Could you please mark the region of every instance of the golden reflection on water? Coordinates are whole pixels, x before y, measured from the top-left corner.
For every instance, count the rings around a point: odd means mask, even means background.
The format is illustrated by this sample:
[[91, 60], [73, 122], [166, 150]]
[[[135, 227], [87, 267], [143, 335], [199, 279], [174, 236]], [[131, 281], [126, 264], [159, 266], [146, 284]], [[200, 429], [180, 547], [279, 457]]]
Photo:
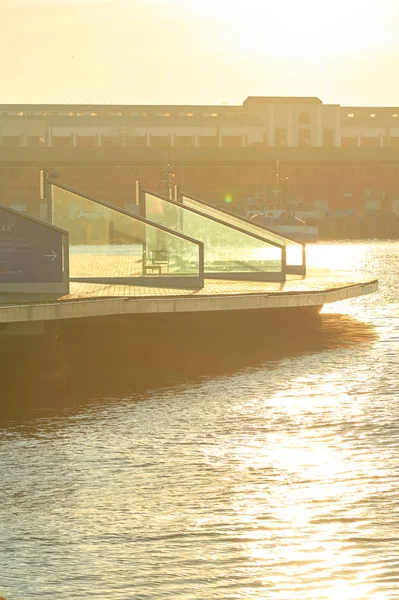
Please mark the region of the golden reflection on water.
[[[2, 468], [3, 484], [12, 492], [0, 506], [0, 520], [13, 529], [9, 544], [16, 553], [34, 533], [25, 556], [19, 556], [25, 570], [10, 557], [6, 589], [22, 591], [18, 576], [26, 582], [25, 573], [32, 574], [30, 556], [38, 538], [50, 557], [59, 555], [52, 579], [44, 587], [47, 597], [74, 598], [72, 586], [81, 581], [85, 599], [101, 596], [113, 600], [141, 597], [201, 600], [391, 600], [399, 597], [398, 577], [397, 406], [397, 355], [399, 326], [396, 289], [387, 285], [392, 270], [384, 271], [383, 297], [377, 295], [339, 305], [351, 314], [331, 314], [342, 309], [336, 305], [323, 316], [319, 333], [293, 352], [294, 341], [267, 356], [259, 367], [164, 389], [151, 390], [139, 403], [134, 393], [121, 404], [104, 403], [89, 415], [48, 423], [46, 439], [30, 442], [35, 436], [28, 430], [25, 439], [3, 440], [7, 450]], [[374, 272], [367, 244], [310, 246], [308, 255], [311, 266]], [[63, 576], [63, 592], [50, 596], [50, 592]], [[36, 552], [44, 581], [50, 571]], [[389, 261], [390, 251], [381, 256], [381, 263]], [[374, 259], [381, 247], [375, 244]], [[173, 358], [184, 366], [183, 357]]]
[[[311, 268], [318, 268], [351, 273], [355, 280], [357, 275], [366, 275], [373, 279], [376, 278], [379, 270], [378, 257], [378, 249], [382, 249], [386, 251], [386, 242], [373, 242], [373, 250], [377, 248], [377, 252], [370, 251], [371, 244], [368, 242], [360, 242], [354, 243], [348, 242], [346, 243], [320, 243], [307, 245], [307, 265]], [[344, 301], [325, 305], [322, 311], [324, 313], [338, 313], [359, 316], [361, 320], [368, 320], [368, 316], [367, 312], [359, 311], [359, 307], [366, 306], [371, 306], [375, 304], [375, 294], [371, 297], [362, 297], [349, 301]]]
[[329, 243], [307, 244], [307, 262], [310, 267], [323, 268], [331, 270], [358, 272], [362, 272], [367, 271], [367, 256], [369, 245], [366, 243], [356, 243], [358, 244], [348, 243], [337, 244]]
[[[256, 492], [251, 503], [243, 503], [239, 489], [235, 499], [235, 510], [251, 533], [244, 545], [248, 560], [268, 567], [268, 574], [261, 580], [266, 590], [273, 583], [276, 589], [283, 587], [283, 591], [273, 591], [272, 597], [287, 600], [302, 598], [309, 600], [342, 600], [389, 599], [383, 592], [376, 593], [374, 585], [368, 581], [370, 572], [366, 569], [357, 572], [351, 581], [341, 575], [346, 571], [350, 572], [356, 562], [360, 560], [359, 551], [345, 542], [345, 531], [348, 523], [365, 521], [367, 528], [361, 530], [362, 535], [373, 537], [379, 529], [369, 523], [370, 515], [363, 507], [371, 493], [382, 491], [375, 483], [380, 474], [378, 462], [375, 455], [366, 453], [361, 446], [345, 439], [345, 425], [335, 432], [334, 423], [341, 423], [343, 413], [348, 421], [348, 428], [359, 426], [365, 421], [373, 399], [372, 386], [368, 381], [377, 379], [379, 371], [383, 372], [383, 364], [377, 362], [371, 370], [368, 362], [357, 364], [355, 374], [350, 360], [345, 368], [336, 369], [328, 364], [328, 357], [323, 357], [320, 371], [291, 378], [289, 386], [283, 381], [274, 392], [263, 399], [263, 409], [271, 428], [265, 436], [264, 443], [254, 442], [234, 447], [232, 459], [242, 471], [257, 470], [275, 474], [275, 486]], [[308, 256], [310, 266], [363, 272], [367, 262], [367, 245], [331, 245], [311, 246]], [[367, 341], [377, 343], [378, 337], [370, 330], [366, 333], [361, 325], [358, 336], [356, 324], [348, 321], [341, 334], [353, 343]], [[346, 302], [334, 305], [334, 312], [341, 309], [357, 314], [358, 307]], [[330, 434], [324, 423], [317, 424], [324, 414], [331, 427]], [[301, 588], [306, 587], [306, 595], [298, 595], [299, 583]], [[352, 488], [350, 507], [347, 502], [348, 488]], [[250, 413], [253, 409], [252, 402], [247, 402], [245, 408]], [[369, 485], [358, 485], [353, 482], [369, 480]], [[336, 315], [336, 325], [345, 317]], [[284, 423], [286, 435], [281, 436], [281, 427]], [[270, 574], [271, 562], [275, 567]]]

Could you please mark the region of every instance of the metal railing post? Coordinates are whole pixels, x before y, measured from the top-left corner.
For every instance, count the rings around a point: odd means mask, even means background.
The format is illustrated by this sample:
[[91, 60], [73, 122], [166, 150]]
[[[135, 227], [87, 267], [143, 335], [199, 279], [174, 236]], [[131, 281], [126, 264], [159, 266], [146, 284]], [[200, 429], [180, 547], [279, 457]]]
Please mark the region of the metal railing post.
[[286, 281], [286, 270], [287, 266], [286, 259], [286, 247], [282, 247], [281, 252], [282, 250], [282, 262], [281, 264], [283, 277], [283, 281]]
[[135, 201], [136, 206], [140, 206], [141, 202], [140, 194], [141, 190], [141, 183], [140, 181], [136, 181], [136, 203]]
[[46, 189], [47, 211], [47, 221], [52, 224], [53, 224], [53, 194], [52, 185], [49, 183], [48, 178], [48, 174], [46, 173], [45, 187]]

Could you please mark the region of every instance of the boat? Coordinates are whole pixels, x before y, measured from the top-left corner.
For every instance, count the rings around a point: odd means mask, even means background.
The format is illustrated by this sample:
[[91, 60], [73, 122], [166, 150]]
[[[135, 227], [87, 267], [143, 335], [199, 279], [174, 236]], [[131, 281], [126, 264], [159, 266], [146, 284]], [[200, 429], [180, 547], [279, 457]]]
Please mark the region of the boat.
[[305, 220], [296, 215], [294, 210], [286, 210], [282, 208], [277, 208], [269, 203], [263, 198], [259, 198], [259, 195], [255, 195], [245, 200], [245, 214], [247, 218], [262, 226], [266, 227], [303, 243], [309, 243], [318, 241], [319, 229], [317, 226], [308, 224]]

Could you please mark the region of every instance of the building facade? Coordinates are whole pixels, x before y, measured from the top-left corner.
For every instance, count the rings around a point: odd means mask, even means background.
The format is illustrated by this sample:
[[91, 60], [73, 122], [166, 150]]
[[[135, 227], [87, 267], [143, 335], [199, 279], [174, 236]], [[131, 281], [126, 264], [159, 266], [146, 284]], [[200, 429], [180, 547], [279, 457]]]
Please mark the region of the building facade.
[[241, 106], [198, 106], [139, 105], [135, 106], [75, 105], [0, 105], [0, 146], [8, 147], [227, 147], [390, 147], [399, 149], [399, 107], [346, 107], [324, 104], [318, 98], [272, 97], [248, 97]]
[[128, 208], [135, 204], [135, 182], [138, 178], [149, 188], [165, 193], [172, 184], [178, 184], [189, 192], [215, 202], [228, 202], [239, 209], [246, 198], [260, 195], [269, 200], [284, 198], [307, 210], [338, 211], [370, 209], [399, 212], [399, 107], [346, 107], [324, 104], [317, 97], [248, 97], [241, 106], [94, 105], [0, 105], [0, 202], [39, 214], [40, 202], [38, 183], [40, 168], [56, 169], [64, 183]]

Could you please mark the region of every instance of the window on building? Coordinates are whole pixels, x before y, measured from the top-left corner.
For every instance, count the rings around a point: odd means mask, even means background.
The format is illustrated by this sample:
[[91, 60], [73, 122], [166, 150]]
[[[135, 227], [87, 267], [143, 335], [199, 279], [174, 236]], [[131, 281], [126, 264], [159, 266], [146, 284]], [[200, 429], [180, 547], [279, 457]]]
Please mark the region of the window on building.
[[32, 147], [38, 147], [45, 146], [46, 144], [46, 138], [42, 136], [28, 136], [27, 139], [27, 146]]
[[55, 147], [68, 147], [72, 146], [73, 139], [71, 135], [69, 136], [53, 136], [51, 140], [51, 145]]
[[223, 135], [222, 138], [222, 146], [225, 147], [241, 147], [241, 136], [233, 136]]
[[354, 116], [354, 113], [348, 113], [347, 117], [348, 116], [350, 118], [354, 118], [355, 114]]
[[191, 136], [178, 136], [176, 135], [174, 139], [174, 145], [177, 147], [191, 147], [194, 145], [193, 142], [193, 137]]
[[126, 145], [130, 147], [145, 147], [147, 144], [147, 140], [145, 135], [141, 136], [127, 136], [126, 139]]
[[276, 146], [283, 147], [281, 146], [286, 146], [287, 139], [286, 138], [286, 129], [278, 128], [277, 128], [275, 132], [275, 133]]
[[151, 147], [167, 147], [169, 144], [169, 136], [158, 136], [152, 135], [150, 138], [150, 143]]
[[380, 138], [376, 136], [371, 137], [363, 136], [361, 138], [361, 146], [364, 147], [376, 147], [380, 146]]
[[341, 140], [341, 146], [344, 147], [357, 147], [358, 143], [357, 136], [353, 136], [349, 137], [342, 137]]
[[301, 147], [309, 147], [311, 144], [311, 130], [309, 129], [300, 129], [298, 132], [298, 145]]
[[3, 146], [8, 147], [17, 147], [21, 146], [21, 137], [19, 136], [3, 136]]
[[119, 136], [118, 137], [106, 136], [103, 135], [102, 138], [101, 145], [104, 147], [118, 147], [122, 146], [123, 139]]
[[218, 147], [219, 143], [219, 141], [218, 136], [207, 136], [199, 135], [198, 142], [199, 146], [202, 147]]
[[376, 113], [371, 113], [370, 116], [371, 118], [375, 118], [376, 117]]
[[399, 114], [398, 113], [394, 113], [392, 116], [395, 118], [398, 118]]
[[96, 135], [92, 136], [85, 136], [77, 135], [76, 145], [80, 147], [96, 147], [98, 144], [98, 140]]

